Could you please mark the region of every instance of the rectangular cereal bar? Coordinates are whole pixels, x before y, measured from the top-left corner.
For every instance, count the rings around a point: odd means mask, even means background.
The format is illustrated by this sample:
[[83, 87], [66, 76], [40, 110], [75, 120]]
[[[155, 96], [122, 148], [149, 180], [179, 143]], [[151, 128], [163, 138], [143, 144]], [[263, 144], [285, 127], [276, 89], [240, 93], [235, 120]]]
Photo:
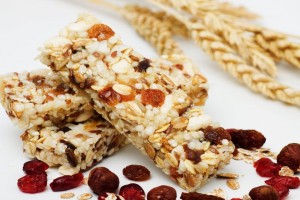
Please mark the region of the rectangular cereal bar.
[[0, 78], [0, 97], [2, 105], [13, 122], [20, 128], [25, 129], [35, 126], [48, 126], [54, 124], [58, 125], [70, 122], [81, 122], [86, 120], [94, 114], [94, 111], [92, 107], [88, 102], [83, 93], [79, 94], [72, 89], [68, 84], [65, 84], [57, 74], [53, 73], [48, 69], [42, 69], [31, 72], [15, 73], [4, 75]]
[[52, 125], [46, 127], [36, 126], [25, 131], [21, 136], [23, 143], [23, 151], [30, 157], [35, 157], [45, 162], [50, 166], [59, 166], [59, 172], [63, 174], [72, 174], [89, 169], [99, 162], [105, 157], [110, 155], [117, 151], [128, 143], [125, 136], [118, 133], [115, 128], [98, 115], [95, 116], [86, 121], [78, 123], [74, 122], [65, 124], [63, 127], [59, 127]]
[[234, 148], [230, 136], [224, 129], [213, 124], [209, 116], [205, 114], [199, 102], [203, 102], [201, 92], [206, 91], [205, 84], [201, 75], [196, 73], [189, 64], [182, 63], [178, 59], [178, 64], [166, 65], [164, 70], [156, 67], [157, 63], [151, 61], [124, 44], [111, 28], [89, 15], [81, 15], [79, 19], [62, 30], [59, 36], [46, 42], [41, 51], [40, 60], [55, 72], [60, 74], [65, 82], [73, 87], [84, 90], [91, 98], [94, 109], [113, 125], [119, 132], [124, 134], [134, 145], [153, 160], [155, 164], [186, 190], [193, 191], [199, 188], [231, 159]]

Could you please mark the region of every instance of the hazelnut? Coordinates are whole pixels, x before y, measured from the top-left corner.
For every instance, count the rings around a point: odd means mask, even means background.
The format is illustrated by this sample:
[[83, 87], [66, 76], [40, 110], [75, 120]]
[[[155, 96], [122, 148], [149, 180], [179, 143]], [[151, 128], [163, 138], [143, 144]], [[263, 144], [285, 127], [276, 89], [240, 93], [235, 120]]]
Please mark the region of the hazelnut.
[[89, 174], [88, 180], [88, 184], [90, 188], [94, 193], [99, 194], [107, 192], [110, 193], [114, 193], [118, 187], [119, 185], [119, 179], [117, 175], [112, 172], [108, 169], [104, 167], [96, 167], [98, 168], [94, 168]]
[[256, 187], [250, 190], [249, 195], [250, 196], [252, 200], [280, 200], [279, 195], [276, 190], [272, 187], [270, 186], [264, 185], [262, 186]]
[[287, 166], [291, 169], [296, 173], [300, 166], [300, 144], [296, 143], [292, 143], [290, 144], [289, 144], [282, 149], [277, 157], [277, 163], [281, 164], [282, 165]]

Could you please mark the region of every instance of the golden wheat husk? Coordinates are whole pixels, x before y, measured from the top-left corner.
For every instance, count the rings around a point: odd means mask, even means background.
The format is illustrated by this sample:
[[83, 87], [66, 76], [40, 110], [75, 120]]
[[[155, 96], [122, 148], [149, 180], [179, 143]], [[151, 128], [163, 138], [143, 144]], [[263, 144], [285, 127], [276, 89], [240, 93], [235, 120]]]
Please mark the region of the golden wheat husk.
[[147, 0], [162, 9], [166, 12], [172, 15], [177, 19], [185, 24], [191, 32], [191, 36], [193, 39], [204, 51], [210, 55], [213, 60], [217, 61], [222, 68], [229, 73], [234, 77], [246, 85], [252, 90], [260, 93], [269, 98], [279, 100], [286, 103], [298, 106], [300, 106], [300, 91], [295, 90], [285, 85], [278, 82], [274, 79], [263, 73], [251, 66], [246, 64], [245, 60], [238, 56], [234, 50], [230, 46], [223, 42], [222, 38], [208, 30], [201, 22], [196, 23], [193, 21], [191, 21], [187, 18], [181, 13], [177, 12], [170, 8], [166, 6], [156, 2], [152, 0]]
[[244, 32], [239, 30], [232, 24], [222, 19], [222, 17], [217, 16], [214, 14], [209, 13], [204, 16], [203, 22], [206, 27], [211, 31], [221, 37], [233, 48], [241, 55], [241, 57], [247, 61], [247, 63], [257, 68], [263, 72], [273, 77], [277, 74], [277, 68], [275, 62], [272, 57], [267, 54], [267, 52], [261, 50], [261, 49], [258, 45], [254, 43], [252, 39], [247, 36]]

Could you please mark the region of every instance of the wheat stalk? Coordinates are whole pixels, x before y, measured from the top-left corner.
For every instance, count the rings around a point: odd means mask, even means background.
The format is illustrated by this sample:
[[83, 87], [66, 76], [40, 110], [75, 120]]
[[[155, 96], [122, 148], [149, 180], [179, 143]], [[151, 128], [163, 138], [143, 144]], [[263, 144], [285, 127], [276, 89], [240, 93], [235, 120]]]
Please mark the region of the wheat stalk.
[[164, 5], [152, 0], [147, 0], [152, 3], [171, 15], [186, 25], [191, 32], [191, 36], [196, 43], [207, 53], [210, 55], [213, 60], [217, 61], [222, 68], [229, 73], [234, 77], [246, 85], [251, 89], [256, 92], [258, 92], [269, 98], [279, 100], [286, 103], [298, 106], [300, 106], [300, 92], [278, 82], [274, 79], [262, 73], [258, 70], [253, 67], [246, 64], [245, 60], [236, 55], [236, 51], [223, 42], [222, 38], [208, 30], [208, 29], [199, 22], [198, 23], [190, 20], [180, 13], [175, 11]]
[[275, 63], [273, 59], [264, 51], [262, 51], [260, 47], [253, 42], [250, 38], [245, 35], [243, 31], [239, 31], [233, 24], [229, 23], [218, 16], [214, 14], [209, 13], [204, 16], [203, 24], [210, 30], [215, 33], [224, 39], [233, 48], [250, 64], [255, 67], [256, 67], [267, 74], [271, 76], [275, 76], [277, 72], [277, 68]]

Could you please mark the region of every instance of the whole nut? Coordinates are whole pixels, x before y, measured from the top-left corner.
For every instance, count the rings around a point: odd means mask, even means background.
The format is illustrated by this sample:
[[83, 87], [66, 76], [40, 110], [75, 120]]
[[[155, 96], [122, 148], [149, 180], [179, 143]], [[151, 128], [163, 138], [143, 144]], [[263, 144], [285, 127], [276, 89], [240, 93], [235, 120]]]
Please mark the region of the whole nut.
[[227, 129], [227, 130], [231, 136], [232, 141], [237, 148], [242, 148], [247, 149], [258, 148], [262, 147], [266, 140], [266, 139], [263, 134], [255, 130], [251, 130], [233, 129]]
[[94, 168], [89, 174], [88, 180], [88, 184], [90, 188], [94, 193], [99, 194], [106, 192], [110, 193], [114, 193], [118, 187], [119, 185], [119, 179], [117, 175], [112, 172], [108, 169], [104, 167], [96, 167], [98, 168]]
[[262, 186], [256, 187], [250, 190], [249, 195], [250, 196], [252, 200], [280, 200], [279, 195], [276, 190], [272, 187], [270, 186], [264, 185]]
[[289, 144], [282, 149], [277, 157], [277, 162], [282, 165], [287, 166], [291, 169], [296, 173], [300, 166], [300, 144], [296, 143], [293, 143]]

